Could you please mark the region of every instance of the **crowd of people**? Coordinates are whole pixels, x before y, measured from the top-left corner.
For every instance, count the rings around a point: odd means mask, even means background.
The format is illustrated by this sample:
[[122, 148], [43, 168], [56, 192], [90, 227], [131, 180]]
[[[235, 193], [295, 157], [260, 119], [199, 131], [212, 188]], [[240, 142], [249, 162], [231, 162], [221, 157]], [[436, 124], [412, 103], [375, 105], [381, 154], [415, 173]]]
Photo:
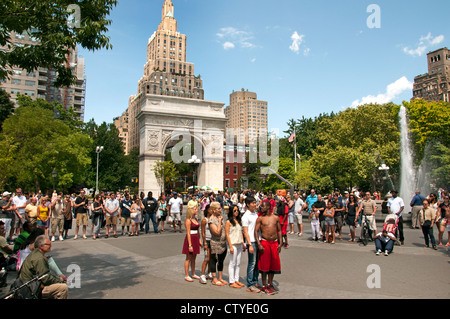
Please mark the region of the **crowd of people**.
[[[19, 187], [13, 195], [5, 190], [0, 201], [0, 269], [8, 264], [8, 257], [17, 256], [17, 271], [24, 265], [33, 265], [25, 260], [31, 254], [41, 265], [39, 270], [22, 272], [28, 275], [52, 268], [54, 276], [46, 282], [48, 286], [58, 285], [46, 290], [46, 295], [52, 297], [67, 297], [67, 291], [63, 287], [65, 278], [52, 260], [43, 257], [54, 240], [67, 240], [69, 231], [75, 226], [74, 241], [80, 237], [87, 239], [88, 227], [90, 223], [92, 239], [99, 239], [104, 228], [104, 238], [123, 236], [135, 236], [152, 231], [159, 234], [166, 231], [186, 233], [181, 253], [187, 255], [184, 265], [186, 281], [192, 282], [196, 280], [205, 285], [209, 278], [213, 285], [237, 288], [247, 287], [248, 292], [274, 294], [278, 291], [273, 284], [274, 275], [281, 272], [280, 252], [282, 247], [289, 248], [288, 235], [303, 236], [303, 224], [306, 219], [311, 225], [311, 240], [333, 244], [343, 240], [344, 224], [349, 226], [349, 242], [358, 242], [357, 228], [364, 221], [368, 223], [377, 256], [382, 253], [389, 256], [395, 243], [404, 244], [403, 215], [406, 211], [404, 200], [393, 189], [384, 199], [380, 209], [386, 216], [382, 231], [378, 231], [375, 217], [377, 210], [376, 200], [381, 200], [380, 193], [360, 192], [356, 189], [342, 194], [336, 189], [333, 193], [323, 196], [312, 189], [309, 194], [299, 191], [282, 196], [267, 192], [248, 190], [240, 192], [206, 192], [196, 191], [189, 195], [183, 231], [182, 218], [184, 201], [180, 194], [171, 191], [156, 198], [150, 192], [132, 196], [128, 193], [100, 192], [90, 200], [83, 189], [79, 194], [24, 194]], [[431, 193], [425, 198], [418, 190], [410, 202], [411, 228], [422, 228], [426, 246], [432, 245], [434, 249], [443, 245], [445, 231], [450, 235], [450, 213], [448, 192]], [[240, 283], [241, 256], [247, 251], [246, 283]], [[203, 252], [205, 256], [201, 266], [200, 277], [196, 273], [196, 256]], [[229, 283], [223, 278], [224, 262], [228, 255], [229, 260], [228, 273]], [[433, 235], [434, 224], [438, 230], [438, 240]], [[257, 283], [261, 273], [262, 287]]]

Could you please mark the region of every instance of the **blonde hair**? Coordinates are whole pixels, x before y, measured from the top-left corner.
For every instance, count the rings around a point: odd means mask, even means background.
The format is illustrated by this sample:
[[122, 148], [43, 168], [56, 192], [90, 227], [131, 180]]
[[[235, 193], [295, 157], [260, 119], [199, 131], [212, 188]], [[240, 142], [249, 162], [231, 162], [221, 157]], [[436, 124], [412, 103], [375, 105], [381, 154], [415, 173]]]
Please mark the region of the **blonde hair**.
[[221, 208], [221, 206], [219, 202], [212, 202], [210, 205], [210, 206], [212, 209]]
[[196, 205], [192, 206], [188, 206], [187, 208], [186, 219], [190, 219], [194, 217], [195, 216], [194, 212], [197, 211], [198, 213], [198, 206]]

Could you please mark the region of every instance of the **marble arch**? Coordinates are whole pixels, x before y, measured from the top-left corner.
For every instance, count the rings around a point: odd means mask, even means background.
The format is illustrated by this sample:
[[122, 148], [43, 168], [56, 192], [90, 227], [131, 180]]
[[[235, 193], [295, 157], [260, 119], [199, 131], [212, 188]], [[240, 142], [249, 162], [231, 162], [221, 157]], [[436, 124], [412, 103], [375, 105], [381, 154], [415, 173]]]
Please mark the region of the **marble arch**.
[[[155, 163], [159, 160], [164, 160], [166, 149], [171, 142], [177, 146], [177, 138], [183, 135], [193, 139], [196, 149], [196, 155], [201, 158], [202, 162], [199, 167], [198, 185], [205, 185], [221, 190], [223, 186], [223, 144], [225, 132], [226, 120], [223, 109], [224, 103], [203, 100], [157, 95], [137, 95], [133, 103], [137, 109], [136, 116], [138, 123], [140, 148], [139, 167], [139, 192], [145, 192], [152, 191], [154, 197], [159, 196], [161, 188], [157, 181], [153, 171]], [[185, 162], [190, 156], [185, 157], [180, 160]]]

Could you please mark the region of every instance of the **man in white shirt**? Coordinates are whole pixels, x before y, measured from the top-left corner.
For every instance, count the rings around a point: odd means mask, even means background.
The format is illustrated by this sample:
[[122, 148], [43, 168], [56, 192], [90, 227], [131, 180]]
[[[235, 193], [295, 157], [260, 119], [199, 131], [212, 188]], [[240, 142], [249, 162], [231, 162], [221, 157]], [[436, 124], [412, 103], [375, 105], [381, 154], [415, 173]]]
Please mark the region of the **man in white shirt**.
[[173, 220], [173, 231], [176, 232], [176, 226], [178, 223], [179, 229], [180, 234], [182, 231], [181, 215], [183, 210], [183, 202], [176, 192], [173, 193], [174, 197], [170, 199], [168, 204], [169, 208], [168, 210], [169, 216], [172, 216]]
[[303, 227], [302, 220], [303, 216], [302, 215], [302, 211], [304, 207], [305, 203], [303, 201], [300, 197], [298, 192], [296, 192], [294, 193], [295, 203], [295, 216], [297, 220], [297, 223], [299, 232], [298, 233], [297, 232], [298, 236], [302, 236], [303, 232]]
[[16, 195], [14, 196], [12, 201], [15, 206], [16, 212], [14, 218], [14, 227], [16, 231], [16, 235], [20, 234], [23, 230], [23, 225], [26, 220], [27, 222], [27, 216], [25, 212], [25, 208], [27, 205], [27, 200], [25, 196], [23, 196], [22, 191], [19, 187], [17, 190], [16, 188]]
[[113, 192], [111, 192], [109, 197], [105, 202], [105, 209], [106, 229], [106, 233], [105, 238], [109, 237], [110, 230], [112, 225], [113, 235], [116, 239], [117, 237], [117, 216], [119, 211], [120, 203]]
[[398, 193], [395, 189], [391, 191], [392, 196], [388, 201], [387, 205], [390, 213], [393, 214], [397, 215], [398, 219], [398, 226], [399, 238], [401, 245], [404, 245], [403, 222], [402, 213], [404, 209], [404, 202], [402, 198], [398, 197]]
[[247, 291], [256, 293], [260, 293], [260, 289], [255, 286], [258, 282], [258, 277], [259, 273], [257, 265], [258, 256], [258, 246], [255, 237], [255, 229], [256, 223], [258, 216], [256, 210], [256, 202], [255, 198], [251, 197], [246, 197], [245, 202], [247, 209], [242, 218], [242, 226], [245, 240], [247, 244], [248, 252], [247, 280]]

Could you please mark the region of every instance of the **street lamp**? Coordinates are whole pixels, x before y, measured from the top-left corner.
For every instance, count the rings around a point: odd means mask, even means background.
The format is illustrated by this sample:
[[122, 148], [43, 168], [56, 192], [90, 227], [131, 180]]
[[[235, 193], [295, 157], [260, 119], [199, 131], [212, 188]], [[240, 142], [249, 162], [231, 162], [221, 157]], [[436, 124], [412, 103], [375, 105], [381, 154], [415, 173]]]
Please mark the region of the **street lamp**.
[[58, 174], [57, 170], [55, 169], [54, 168], [52, 172], [53, 186], [53, 190], [55, 190], [55, 180]]
[[98, 178], [99, 162], [99, 156], [100, 152], [105, 148], [102, 146], [97, 146], [96, 149], [97, 157], [97, 161], [96, 178], [96, 190], [95, 194], [99, 193], [98, 192]]
[[378, 169], [381, 171], [385, 171], [387, 173], [387, 177], [389, 178], [392, 188], [393, 190], [394, 188], [394, 184], [393, 186], [392, 178], [391, 180], [388, 170], [389, 172], [390, 167], [383, 163]]
[[194, 168], [194, 176], [193, 180], [194, 184], [193, 186], [194, 186], [193, 190], [195, 194], [195, 189], [196, 181], [195, 183], [197, 173], [196, 175], [197, 164], [198, 166], [201, 162], [201, 160], [194, 154], [188, 161], [189, 164], [193, 164], [192, 165]]

